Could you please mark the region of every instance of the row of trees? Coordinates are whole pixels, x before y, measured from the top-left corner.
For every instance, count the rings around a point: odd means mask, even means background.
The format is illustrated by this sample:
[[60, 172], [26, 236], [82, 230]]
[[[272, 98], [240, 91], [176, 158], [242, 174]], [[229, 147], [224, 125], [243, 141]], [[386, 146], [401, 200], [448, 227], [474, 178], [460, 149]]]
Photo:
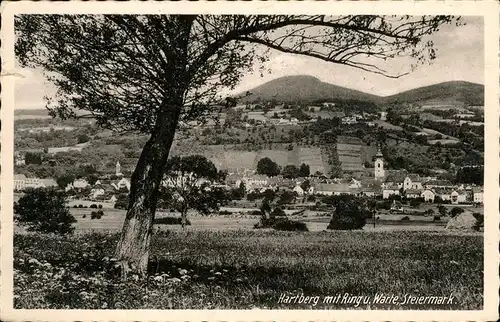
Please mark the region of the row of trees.
[[256, 171], [259, 174], [266, 175], [272, 177], [282, 174], [284, 178], [291, 179], [302, 177], [308, 177], [310, 174], [310, 168], [308, 164], [303, 163], [298, 167], [294, 165], [286, 165], [285, 167], [281, 168], [278, 164], [266, 156], [258, 161]]

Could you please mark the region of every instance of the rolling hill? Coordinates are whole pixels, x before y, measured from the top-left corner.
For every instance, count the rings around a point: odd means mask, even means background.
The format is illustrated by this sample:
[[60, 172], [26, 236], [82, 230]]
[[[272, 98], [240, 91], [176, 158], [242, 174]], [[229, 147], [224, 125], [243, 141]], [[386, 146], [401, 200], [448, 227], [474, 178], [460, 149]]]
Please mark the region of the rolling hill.
[[462, 81], [451, 81], [449, 82], [441, 83], [418, 88], [412, 90], [406, 91], [390, 96], [384, 98], [383, 101], [390, 103], [417, 103], [425, 105], [455, 105], [459, 104], [472, 105], [484, 105], [484, 85]]
[[274, 99], [280, 102], [293, 103], [291, 102], [311, 103], [318, 100], [352, 99], [362, 101], [366, 101], [379, 104], [402, 103], [415, 103], [425, 105], [484, 105], [484, 85], [462, 81], [453, 81], [436, 84], [405, 91], [397, 94], [385, 97], [374, 95], [351, 89], [323, 82], [312, 76], [299, 75], [297, 76], [285, 76], [268, 82], [249, 90], [250, 95], [244, 98], [243, 102], [252, 102], [257, 100], [268, 101]]
[[287, 76], [276, 79], [256, 87], [249, 91], [252, 94], [244, 98], [243, 102], [252, 102], [257, 100], [268, 101], [274, 99], [280, 102], [291, 102], [310, 103], [317, 100], [352, 99], [371, 102], [381, 100], [378, 96], [369, 94], [359, 91], [323, 82], [316, 78], [311, 76], [300, 75], [298, 76]]

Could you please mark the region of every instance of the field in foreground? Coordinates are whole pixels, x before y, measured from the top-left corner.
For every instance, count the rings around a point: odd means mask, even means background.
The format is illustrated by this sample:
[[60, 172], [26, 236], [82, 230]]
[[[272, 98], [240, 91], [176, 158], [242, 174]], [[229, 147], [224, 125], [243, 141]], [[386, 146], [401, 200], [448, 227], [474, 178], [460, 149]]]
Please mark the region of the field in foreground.
[[[310, 232], [306, 233], [244, 230], [218, 231], [159, 231], [153, 236], [150, 269], [148, 281], [135, 280], [133, 275], [126, 281], [118, 280], [112, 271], [112, 255], [119, 235], [98, 233], [80, 234], [67, 238], [36, 234], [15, 234], [14, 239], [14, 308], [151, 309], [246, 309], [250, 308], [293, 309], [481, 309], [483, 305], [483, 235], [401, 231], [395, 232]], [[453, 296], [452, 304], [401, 304], [401, 298], [406, 294], [417, 296]], [[290, 303], [279, 303], [279, 299], [302, 294], [319, 298], [315, 306], [313, 297], [308, 304]], [[373, 303], [376, 295], [399, 296], [400, 300], [395, 304]], [[340, 297], [338, 303], [323, 303], [325, 296]], [[354, 296], [364, 296], [370, 303], [357, 305]], [[351, 303], [341, 303], [344, 297]]]

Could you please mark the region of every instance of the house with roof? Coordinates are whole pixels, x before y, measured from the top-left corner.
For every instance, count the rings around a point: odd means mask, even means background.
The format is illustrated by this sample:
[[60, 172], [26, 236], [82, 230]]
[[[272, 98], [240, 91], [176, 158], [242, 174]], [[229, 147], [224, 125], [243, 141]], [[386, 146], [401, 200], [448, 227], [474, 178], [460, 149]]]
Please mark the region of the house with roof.
[[357, 188], [361, 188], [363, 186], [361, 181], [357, 180], [354, 178], [353, 177], [349, 183], [349, 187], [353, 189]]
[[341, 123], [347, 125], [353, 124], [357, 124], [358, 122], [356, 117], [354, 116], [346, 116], [341, 119]]
[[18, 191], [22, 191], [23, 190], [25, 186], [26, 176], [23, 174], [15, 174], [14, 177], [14, 190]]
[[40, 185], [43, 187], [48, 188], [53, 187], [57, 187], [58, 185], [56, 181], [54, 179], [50, 178], [46, 178], [44, 179], [40, 179]]
[[384, 180], [384, 187], [393, 186], [398, 186], [399, 189], [403, 188], [404, 183], [405, 179], [408, 175], [407, 171], [403, 169], [404, 170], [386, 170], [386, 176]]
[[476, 203], [483, 203], [483, 198], [484, 192], [483, 187], [474, 187], [472, 188], [473, 198], [473, 202]]
[[79, 178], [81, 179], [75, 179], [72, 184], [72, 187], [76, 189], [83, 189], [88, 187], [89, 185], [88, 181], [85, 179], [83, 178]]
[[451, 203], [454, 204], [466, 203], [467, 201], [467, 192], [464, 190], [457, 189], [452, 191], [450, 196], [451, 200]]
[[452, 188], [455, 186], [448, 180], [429, 180], [423, 184], [423, 187], [426, 189], [445, 188]]
[[423, 186], [421, 178], [418, 174], [408, 174], [405, 178], [403, 182], [403, 189], [405, 190], [409, 189], [418, 190], [422, 190], [423, 188]]
[[404, 191], [404, 193], [405, 197], [409, 199], [417, 199], [421, 197], [422, 191], [421, 189], [408, 189]]
[[338, 195], [353, 194], [354, 192], [349, 188], [349, 184], [345, 183], [321, 183], [316, 186], [315, 190], [317, 195], [323, 195], [327, 196]]
[[361, 196], [372, 197], [374, 197], [380, 193], [380, 190], [373, 186], [370, 186], [366, 187], [357, 188], [359, 189], [359, 193], [357, 193]]
[[111, 186], [113, 186], [116, 190], [120, 190], [125, 189], [129, 191], [130, 191], [130, 182], [129, 180], [125, 178], [121, 178], [120, 180], [115, 180], [111, 181]]
[[434, 190], [437, 196], [439, 196], [441, 200], [446, 201], [450, 201], [451, 203], [451, 193], [452, 195], [453, 190], [449, 188], [435, 188]]
[[95, 200], [96, 198], [100, 196], [104, 196], [105, 195], [105, 191], [103, 187], [101, 185], [97, 185], [93, 187], [90, 192], [89, 197], [91, 200]]
[[30, 178], [26, 177], [24, 186], [25, 190], [27, 188], [42, 188], [43, 186], [39, 178]]
[[398, 185], [394, 185], [388, 185], [383, 187], [382, 193], [383, 199], [388, 199], [390, 196], [395, 195], [400, 195], [400, 188]]
[[298, 196], [303, 196], [305, 193], [304, 189], [302, 189], [302, 187], [300, 185], [296, 185], [292, 190], [293, 192], [297, 193]]
[[421, 196], [424, 200], [426, 202], [434, 202], [436, 196], [436, 192], [432, 189], [428, 189], [426, 188], [421, 194]]

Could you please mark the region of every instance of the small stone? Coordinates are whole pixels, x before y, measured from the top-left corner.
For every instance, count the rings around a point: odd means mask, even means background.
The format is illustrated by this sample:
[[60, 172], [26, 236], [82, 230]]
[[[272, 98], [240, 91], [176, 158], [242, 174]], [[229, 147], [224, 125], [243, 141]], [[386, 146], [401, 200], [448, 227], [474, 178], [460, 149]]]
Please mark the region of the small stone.
[[216, 278], [214, 277], [208, 277], [207, 280], [213, 280]]
[[214, 275], [218, 275], [219, 276], [223, 274], [220, 272], [215, 272]]
[[179, 272], [180, 275], [185, 275], [189, 272], [185, 269], [180, 269]]

